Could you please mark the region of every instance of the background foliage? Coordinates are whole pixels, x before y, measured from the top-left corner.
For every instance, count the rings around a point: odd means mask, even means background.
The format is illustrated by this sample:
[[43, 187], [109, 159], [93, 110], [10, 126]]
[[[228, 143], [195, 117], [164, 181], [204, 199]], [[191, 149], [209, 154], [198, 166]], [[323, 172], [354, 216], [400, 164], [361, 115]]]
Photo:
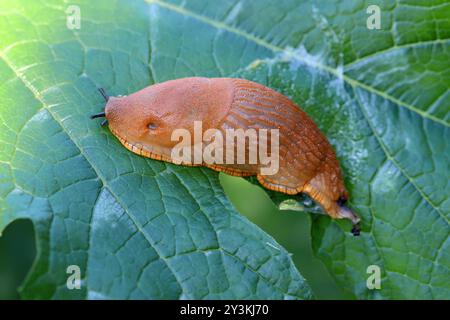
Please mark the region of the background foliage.
[[[310, 288], [294, 266], [290, 256], [275, 240], [237, 213], [224, 194], [217, 173], [201, 168], [186, 168], [140, 158], [123, 149], [107, 129], [86, 118], [104, 105], [95, 88], [104, 86], [111, 95], [128, 94], [156, 82], [193, 75], [244, 77], [267, 85], [291, 97], [314, 119], [333, 145], [342, 164], [353, 207], [362, 217], [362, 235], [358, 239], [349, 235], [349, 225], [321, 216], [314, 216], [311, 226], [311, 247], [349, 298], [449, 298], [449, 202], [450, 40], [450, 5], [445, 1], [223, 1], [79, 1], [83, 22], [79, 31], [66, 28], [66, 4], [59, 1], [2, 1], [0, 10], [0, 231], [17, 218], [31, 218], [35, 229], [37, 259], [22, 289], [23, 298], [311, 298]], [[83, 290], [69, 292], [65, 285], [67, 265], [79, 264], [83, 275]], [[374, 263], [382, 269], [382, 290], [366, 289], [366, 268]], [[381, 7], [382, 29], [373, 31], [366, 28], [368, 4], [377, 4]]]

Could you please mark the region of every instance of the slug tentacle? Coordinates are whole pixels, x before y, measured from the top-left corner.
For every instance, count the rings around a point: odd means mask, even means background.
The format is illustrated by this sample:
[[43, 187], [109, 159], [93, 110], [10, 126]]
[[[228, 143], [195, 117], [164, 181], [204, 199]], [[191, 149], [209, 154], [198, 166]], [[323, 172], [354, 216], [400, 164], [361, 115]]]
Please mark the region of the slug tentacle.
[[100, 112], [102, 113], [95, 114], [90, 116], [91, 119], [99, 118], [100, 117], [104, 117], [106, 116], [105, 112]]
[[106, 92], [103, 88], [98, 88], [98, 90], [105, 100], [107, 103], [109, 99], [109, 97]]
[[[91, 116], [91, 118], [106, 117], [110, 130], [126, 148], [137, 154], [154, 159], [185, 165], [201, 165], [236, 176], [245, 176], [256, 175], [257, 179], [265, 188], [289, 194], [306, 193], [322, 207], [330, 217], [337, 219], [350, 219], [354, 225], [352, 232], [356, 236], [360, 232], [358, 216], [345, 205], [348, 195], [343, 182], [342, 172], [334, 150], [326, 138], [308, 115], [286, 96], [260, 84], [245, 79], [193, 77], [168, 81], [150, 86], [128, 96], [120, 97], [109, 97], [103, 89], [99, 89], [106, 102], [105, 112]], [[244, 147], [245, 162], [239, 161], [238, 147], [225, 144], [221, 154], [213, 153], [216, 161], [212, 163], [201, 159], [197, 161], [196, 157], [199, 153], [195, 146], [200, 146], [200, 153], [204, 153], [213, 142], [209, 139], [210, 145], [200, 143], [195, 139], [199, 131], [202, 136], [211, 129], [218, 131], [223, 138], [231, 131], [244, 131], [249, 135], [244, 136]], [[188, 156], [181, 161], [173, 158], [172, 151], [181, 144], [187, 144]], [[250, 161], [254, 148], [260, 149], [264, 143], [266, 154], [259, 152], [255, 161]], [[268, 159], [277, 161], [273, 172], [265, 174]], [[251, 140], [251, 130], [258, 132], [271, 132]], [[173, 139], [173, 134], [177, 129], [184, 132]], [[188, 138], [180, 142], [181, 137], [187, 134]]]
[[[108, 96], [103, 88], [98, 88], [98, 90], [105, 100], [107, 103], [109, 99], [109, 96]], [[106, 117], [106, 115], [105, 111], [104, 111], [97, 114], [91, 115], [90, 118], [93, 119], [102, 117]], [[107, 124], [107, 119], [106, 119], [102, 121], [101, 126], [103, 126]]]

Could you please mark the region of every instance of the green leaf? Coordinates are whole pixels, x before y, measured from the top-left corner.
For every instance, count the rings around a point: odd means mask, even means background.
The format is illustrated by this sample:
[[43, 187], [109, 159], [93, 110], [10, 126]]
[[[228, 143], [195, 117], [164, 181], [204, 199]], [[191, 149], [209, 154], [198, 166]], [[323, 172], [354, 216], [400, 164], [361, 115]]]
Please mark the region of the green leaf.
[[[217, 69], [208, 72], [215, 56], [213, 49], [203, 41], [217, 32], [197, 20], [181, 18], [171, 11], [159, 12], [158, 8], [142, 1], [111, 1], [81, 2], [81, 30], [71, 30], [66, 27], [66, 5], [61, 1], [20, 3], [5, 1], [0, 4], [0, 166], [0, 231], [14, 219], [27, 218], [33, 221], [37, 237], [37, 260], [22, 289], [23, 298], [117, 298], [188, 299], [192, 298], [267, 299], [311, 298], [310, 289], [293, 264], [289, 254], [270, 237], [237, 213], [225, 197], [215, 172], [202, 168], [188, 168], [142, 158], [124, 149], [108, 129], [89, 119], [89, 115], [100, 111], [105, 104], [95, 88], [104, 86], [110, 95], [127, 94], [153, 83], [194, 73], [219, 76]], [[81, 290], [69, 290], [66, 284], [69, 275], [66, 271], [71, 264], [79, 266], [82, 278]], [[188, 63], [182, 56], [186, 49], [182, 40], [192, 38], [195, 33], [199, 44]], [[267, 49], [250, 50], [238, 63], [233, 58], [228, 68], [236, 68], [248, 63]], [[174, 59], [163, 53], [171, 49]]]
[[[344, 171], [352, 206], [362, 217], [362, 236], [351, 237], [348, 225], [320, 216], [314, 217], [312, 233], [314, 249], [341, 286], [358, 298], [448, 298], [450, 294], [449, 217], [450, 207], [449, 129], [450, 117], [450, 5], [444, 0], [424, 1], [256, 1], [151, 1], [81, 2], [82, 22], [81, 30], [67, 30], [63, 3], [18, 5], [7, 1], [0, 4], [0, 196], [0, 231], [8, 222], [24, 216], [34, 220], [38, 238], [39, 258], [23, 290], [24, 297], [134, 297], [173, 298], [308, 297], [310, 292], [285, 252], [266, 245], [274, 241], [238, 215], [224, 197], [216, 173], [206, 169], [184, 168], [143, 159], [121, 148], [108, 131], [86, 119], [88, 114], [101, 109], [102, 103], [94, 87], [105, 86], [111, 95], [127, 94], [155, 82], [187, 76], [240, 76], [263, 83], [291, 97], [314, 119], [335, 148]], [[84, 271], [84, 292], [67, 292], [65, 266], [78, 263]], [[381, 8], [381, 30], [366, 29], [367, 7], [374, 4]], [[366, 285], [368, 266], [378, 265], [382, 273], [381, 290], [369, 290]], [[289, 205], [300, 205], [310, 210], [307, 198], [292, 197]]]

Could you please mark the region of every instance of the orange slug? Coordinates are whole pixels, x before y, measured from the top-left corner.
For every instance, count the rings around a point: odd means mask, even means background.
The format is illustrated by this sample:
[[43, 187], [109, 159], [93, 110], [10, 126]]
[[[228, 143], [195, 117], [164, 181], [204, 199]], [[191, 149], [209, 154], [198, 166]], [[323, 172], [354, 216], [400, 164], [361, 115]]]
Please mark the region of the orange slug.
[[[235, 176], [256, 176], [260, 184], [268, 189], [288, 194], [306, 193], [323, 208], [328, 215], [335, 219], [347, 218], [353, 222], [352, 234], [359, 235], [359, 217], [345, 205], [348, 198], [348, 193], [345, 188], [341, 170], [333, 148], [308, 115], [287, 97], [263, 85], [245, 79], [192, 77], [168, 81], [147, 87], [128, 96], [120, 97], [108, 97], [103, 89], [99, 90], [107, 102], [104, 112], [91, 116], [91, 118], [106, 117], [104, 124], [108, 123], [110, 130], [128, 150], [145, 157], [185, 165], [201, 165]], [[256, 163], [238, 162], [213, 163], [186, 161], [175, 161], [172, 155], [172, 150], [179, 142], [172, 139], [173, 129], [183, 129], [195, 134], [194, 121], [202, 121], [201, 134], [205, 133], [208, 129], [216, 129], [225, 136], [230, 129], [279, 130], [279, 161], [277, 173], [269, 175], [261, 174], [262, 161], [259, 157]], [[251, 143], [245, 143], [245, 155], [249, 156]], [[269, 144], [274, 137], [270, 136], [264, 141]], [[193, 145], [197, 144], [196, 139], [188, 141]], [[258, 144], [264, 140], [258, 139]], [[202, 145], [202, 151], [207, 145]]]

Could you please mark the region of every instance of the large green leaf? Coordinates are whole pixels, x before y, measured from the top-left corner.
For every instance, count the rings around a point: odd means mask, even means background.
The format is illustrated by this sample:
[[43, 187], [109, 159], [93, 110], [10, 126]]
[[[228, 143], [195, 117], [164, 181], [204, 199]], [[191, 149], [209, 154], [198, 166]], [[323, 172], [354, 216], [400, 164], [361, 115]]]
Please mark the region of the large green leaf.
[[[191, 169], [142, 158], [125, 150], [106, 128], [101, 128], [98, 122], [89, 120], [89, 115], [100, 110], [104, 104], [95, 87], [106, 87], [110, 94], [127, 94], [157, 81], [184, 76], [186, 68], [192, 73], [203, 73], [210, 67], [213, 51], [207, 46], [197, 48], [203, 54], [190, 53], [195, 60], [185, 65], [181, 56], [177, 60], [163, 55], [164, 50], [183, 50], [182, 39], [191, 37], [174, 28], [169, 35], [165, 29], [179, 17], [169, 12], [160, 15], [155, 8], [142, 1], [97, 2], [87, 1], [80, 3], [82, 19], [80, 31], [66, 29], [66, 5], [62, 2], [4, 2], [0, 3], [0, 182], [0, 230], [16, 218], [31, 218], [37, 233], [38, 258], [22, 290], [24, 298], [264, 298], [311, 298], [310, 289], [294, 266], [288, 253], [270, 237], [237, 213], [224, 196], [217, 175], [208, 169]], [[81, 267], [82, 290], [70, 290], [66, 287], [67, 269], [71, 264]], [[198, 42], [203, 42], [214, 30], [196, 21], [189, 21], [194, 25], [185, 29], [197, 34]], [[243, 65], [254, 59], [258, 49], [241, 61]], [[213, 70], [206, 75], [218, 75]]]
[[[448, 298], [450, 294], [449, 216], [450, 208], [449, 128], [450, 118], [450, 5], [445, 1], [219, 1], [157, 1], [109, 2], [81, 3], [82, 29], [73, 31], [65, 29], [65, 7], [62, 3], [25, 5], [2, 2], [0, 20], [0, 120], [0, 151], [2, 208], [0, 228], [18, 217], [32, 217], [38, 233], [39, 257], [23, 293], [29, 297], [71, 297], [77, 294], [90, 297], [308, 297], [308, 290], [285, 253], [266, 244], [274, 241], [236, 214], [223, 195], [215, 172], [208, 170], [178, 167], [140, 158], [122, 149], [109, 132], [86, 120], [86, 115], [101, 108], [101, 99], [95, 94], [95, 86], [105, 86], [111, 94], [127, 94], [155, 82], [186, 76], [240, 76], [263, 83], [286, 94], [304, 108], [326, 134], [336, 151], [343, 167], [352, 205], [362, 217], [363, 234], [358, 239], [349, 235], [348, 226], [325, 217], [314, 218], [312, 233], [314, 248], [340, 284], [359, 298]], [[66, 291], [64, 266], [77, 263], [84, 267], [87, 291], [76, 293]], [[366, 267], [377, 264], [382, 270], [382, 290], [368, 290]], [[372, 4], [381, 6], [381, 30], [366, 29], [367, 7]]]

